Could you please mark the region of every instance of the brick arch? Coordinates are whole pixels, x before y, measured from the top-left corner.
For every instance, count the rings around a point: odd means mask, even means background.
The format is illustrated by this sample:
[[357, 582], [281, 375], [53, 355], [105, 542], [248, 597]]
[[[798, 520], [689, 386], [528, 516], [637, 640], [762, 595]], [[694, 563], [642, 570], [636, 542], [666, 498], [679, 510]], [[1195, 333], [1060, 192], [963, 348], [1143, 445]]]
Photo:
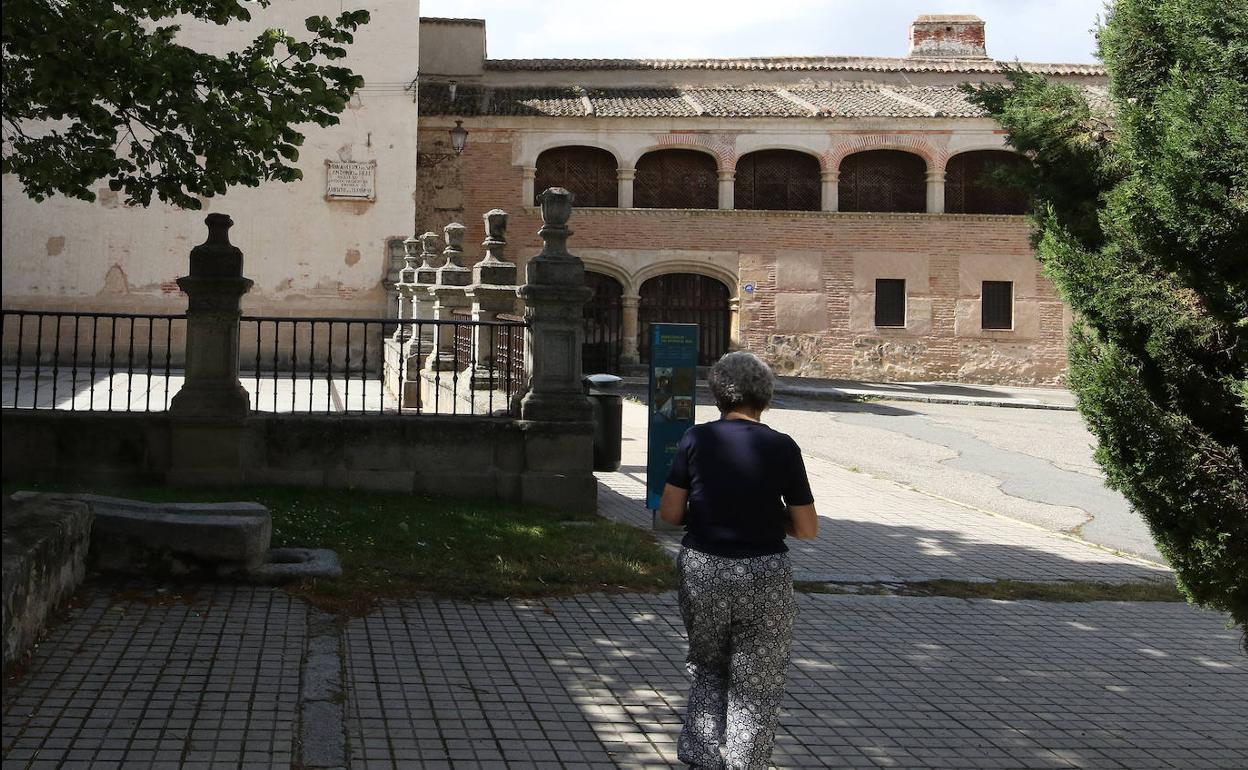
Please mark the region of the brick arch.
[[544, 138], [534, 142], [526, 148], [526, 156], [516, 164], [530, 167], [535, 166], [539, 156], [546, 151], [563, 147], [580, 146], [589, 147], [605, 151], [614, 156], [617, 168], [621, 168], [625, 153], [617, 146], [594, 136], [566, 136]]
[[737, 299], [739, 276], [735, 271], [712, 263], [685, 259], [670, 259], [651, 263], [632, 274], [630, 282], [625, 284], [626, 290], [633, 294], [638, 294], [642, 285], [649, 279], [663, 275], [675, 273], [692, 273], [714, 279], [723, 284], [727, 288], [729, 300]]
[[731, 169], [736, 165], [735, 139], [719, 135], [701, 134], [660, 134], [655, 136], [655, 141], [633, 152], [630, 161], [630, 167], [635, 168], [638, 161], [647, 154], [658, 150], [680, 149], [698, 151], [711, 155], [715, 159], [718, 169]]
[[633, 204], [638, 208], [713, 209], [718, 207], [718, 183], [719, 169], [717, 156], [703, 148], [687, 146], [671, 146], [656, 148], [637, 157]]
[[573, 191], [575, 205], [591, 207], [618, 207], [618, 188], [617, 179], [618, 159], [608, 150], [588, 145], [568, 144], [548, 148], [539, 153], [535, 162], [534, 182], [535, 192], [552, 187], [562, 187]]
[[916, 153], [897, 148], [860, 149], [843, 157], [839, 165], [838, 192], [839, 210], [847, 212], [890, 212], [919, 213], [925, 211], [927, 206], [926, 178], [930, 168], [924, 158]]
[[920, 137], [904, 135], [872, 135], [859, 137], [835, 144], [828, 154], [825, 168], [829, 170], [839, 170], [844, 159], [850, 155], [873, 150], [895, 150], [917, 155], [923, 159], [929, 171], [943, 169], [945, 154]]

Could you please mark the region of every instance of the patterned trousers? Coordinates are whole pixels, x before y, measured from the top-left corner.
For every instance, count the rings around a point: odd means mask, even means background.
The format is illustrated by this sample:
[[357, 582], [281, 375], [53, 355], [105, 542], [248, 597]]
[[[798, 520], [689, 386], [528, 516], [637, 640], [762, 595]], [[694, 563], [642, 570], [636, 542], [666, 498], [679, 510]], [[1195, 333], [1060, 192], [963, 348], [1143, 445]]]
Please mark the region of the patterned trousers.
[[789, 658], [796, 609], [792, 570], [787, 554], [745, 558], [718, 557], [682, 547], [678, 558], [679, 604], [689, 639], [687, 666], [692, 678], [687, 714], [678, 744], [678, 757], [683, 763], [708, 770], [767, 768], [772, 749]]

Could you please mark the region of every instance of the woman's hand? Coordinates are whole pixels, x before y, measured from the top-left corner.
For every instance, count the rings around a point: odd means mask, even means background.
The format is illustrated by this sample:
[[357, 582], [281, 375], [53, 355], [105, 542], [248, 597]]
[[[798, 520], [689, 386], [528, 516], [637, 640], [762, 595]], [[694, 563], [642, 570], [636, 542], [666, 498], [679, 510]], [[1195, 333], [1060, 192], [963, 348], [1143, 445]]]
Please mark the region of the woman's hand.
[[671, 484], [666, 484], [660, 500], [659, 515], [664, 522], [674, 526], [682, 524], [685, 514], [689, 491]]
[[786, 532], [796, 538], [801, 539], [813, 539], [817, 536], [818, 518], [814, 503], [806, 505], [794, 505], [788, 506], [788, 517], [786, 523]]

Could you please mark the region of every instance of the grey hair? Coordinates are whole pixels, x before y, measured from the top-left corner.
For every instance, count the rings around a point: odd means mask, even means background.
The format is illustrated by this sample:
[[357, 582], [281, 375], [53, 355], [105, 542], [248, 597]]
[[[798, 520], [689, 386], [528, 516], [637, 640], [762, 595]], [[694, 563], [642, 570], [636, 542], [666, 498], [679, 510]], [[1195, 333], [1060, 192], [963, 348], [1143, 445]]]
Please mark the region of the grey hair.
[[717, 406], [722, 412], [740, 406], [761, 410], [768, 408], [774, 393], [775, 375], [769, 366], [756, 355], [742, 350], [725, 354], [711, 368], [708, 379], [710, 389]]

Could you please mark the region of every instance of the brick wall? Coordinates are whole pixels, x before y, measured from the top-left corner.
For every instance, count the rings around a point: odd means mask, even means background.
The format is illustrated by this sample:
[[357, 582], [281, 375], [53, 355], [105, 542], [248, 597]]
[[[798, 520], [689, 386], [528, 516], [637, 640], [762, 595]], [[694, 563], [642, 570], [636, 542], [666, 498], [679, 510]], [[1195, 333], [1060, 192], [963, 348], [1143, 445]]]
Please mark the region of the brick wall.
[[[679, 252], [686, 267], [692, 253], [735, 253], [737, 281], [730, 294], [740, 297], [738, 345], [766, 357], [781, 374], [897, 380], [951, 379], [999, 384], [1043, 384], [1061, 382], [1065, 369], [1064, 331], [1070, 320], [1031, 252], [1025, 219], [1011, 216], [791, 212], [582, 209], [573, 213], [571, 251]], [[474, 130], [464, 155], [419, 170], [421, 190], [439, 189], [437, 195], [417, 196], [417, 228], [438, 231], [449, 221], [462, 221], [468, 228], [465, 251], [468, 264], [479, 258], [483, 212], [499, 206], [510, 213], [508, 257], [521, 264], [540, 249], [540, 213], [522, 199], [522, 168], [514, 164], [509, 131]], [[1010, 331], [979, 330], [978, 292], [981, 280], [1014, 280], [1016, 327]], [[876, 329], [873, 324], [874, 278], [907, 278], [907, 329]], [[424, 153], [441, 151], [437, 137], [421, 148]], [[752, 294], [740, 290], [745, 282], [755, 285]], [[435, 205], [435, 201], [457, 203], [452, 207]]]

